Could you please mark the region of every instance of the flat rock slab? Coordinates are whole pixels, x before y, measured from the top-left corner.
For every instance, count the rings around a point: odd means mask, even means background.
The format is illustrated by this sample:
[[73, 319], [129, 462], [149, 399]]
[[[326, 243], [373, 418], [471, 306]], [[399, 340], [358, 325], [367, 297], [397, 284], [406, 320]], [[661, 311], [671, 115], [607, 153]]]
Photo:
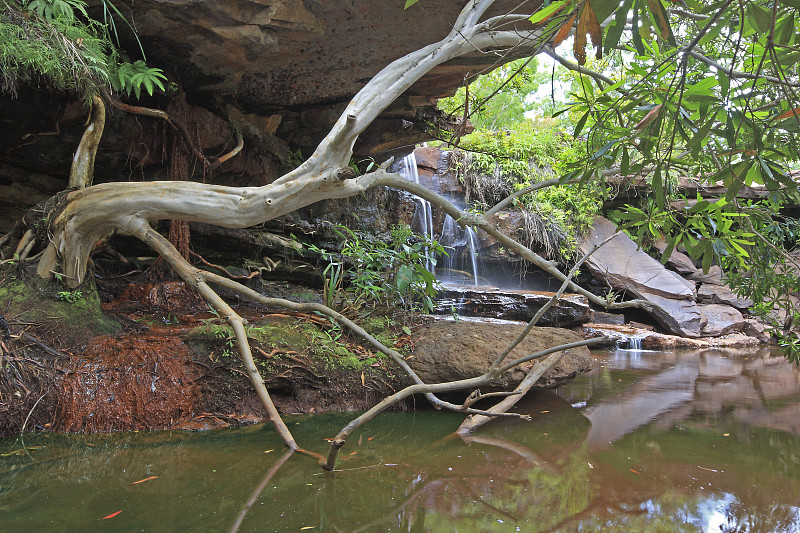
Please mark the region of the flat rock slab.
[[747, 324], [741, 313], [736, 309], [728, 305], [714, 304], [697, 305], [701, 313], [708, 319], [702, 330], [703, 336], [718, 336], [744, 330]]
[[722, 304], [731, 306], [741, 310], [746, 309], [753, 305], [752, 300], [739, 296], [727, 286], [704, 283], [698, 290], [697, 300], [702, 303], [717, 304]]
[[[638, 248], [637, 244], [622, 232], [605, 244], [588, 258], [586, 265], [593, 274], [608, 281], [612, 287], [628, 291], [643, 299], [643, 293], [659, 295], [665, 298], [695, 300], [695, 285], [673, 272], [665, 269], [663, 265]], [[592, 233], [579, 246], [580, 252], [585, 253], [601, 242], [610, 237], [617, 231], [617, 227], [610, 221], [602, 217], [596, 217]]]
[[[494, 360], [524, 329], [524, 325], [491, 323], [439, 321], [416, 330], [413, 338], [415, 349], [408, 363], [425, 383], [439, 383], [476, 377], [485, 372]], [[507, 357], [506, 362], [552, 347], [582, 340], [581, 336], [571, 330], [543, 327], [535, 327], [522, 343]], [[547, 372], [536, 384], [535, 388], [550, 388], [591, 369], [591, 357], [587, 347], [568, 349], [561, 361]], [[512, 390], [524, 377], [535, 361], [526, 363], [504, 373], [490, 386], [481, 387], [481, 391], [500, 390]]]
[[[475, 316], [527, 322], [551, 299], [554, 293], [549, 292], [514, 290], [503, 290], [491, 287], [472, 288], [468, 287], [444, 288], [438, 292], [436, 314], [455, 314], [468, 317]], [[585, 296], [574, 294], [564, 294], [558, 302], [545, 312], [537, 324], [544, 326], [562, 327], [581, 324], [591, 321], [593, 313]]]

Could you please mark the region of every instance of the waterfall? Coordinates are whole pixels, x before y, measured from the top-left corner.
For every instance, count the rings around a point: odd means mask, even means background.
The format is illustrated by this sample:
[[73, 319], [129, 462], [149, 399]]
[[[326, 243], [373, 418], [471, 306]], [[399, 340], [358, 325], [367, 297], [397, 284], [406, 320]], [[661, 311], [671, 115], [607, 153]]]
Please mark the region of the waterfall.
[[628, 340], [622, 340], [618, 341], [618, 347], [622, 349], [630, 350], [635, 351], [642, 351], [642, 341], [645, 335], [634, 335], [626, 338]]
[[479, 285], [478, 266], [476, 250], [477, 248], [477, 240], [475, 232], [471, 227], [467, 226], [465, 230], [467, 237], [468, 248], [469, 252], [473, 276], [473, 284], [476, 288]]
[[[450, 215], [445, 214], [442, 224], [442, 231], [437, 240], [447, 251], [447, 255], [439, 258], [436, 275], [442, 282], [463, 285], [479, 286], [480, 273], [477, 252], [479, 246], [476, 232], [470, 227], [462, 229]], [[433, 240], [434, 236], [433, 211], [430, 202], [415, 196], [416, 207], [412, 226], [415, 230]], [[413, 152], [403, 158], [398, 173], [417, 184], [420, 183], [416, 157]], [[427, 257], [426, 268], [433, 273], [434, 269], [434, 262], [432, 257]], [[450, 198], [456, 207], [463, 208], [463, 201], [454, 198]]]
[[[416, 196], [416, 207], [414, 216], [414, 220], [420, 233], [424, 235], [430, 240], [434, 240], [433, 229], [433, 224], [432, 207], [429, 201]], [[415, 153], [412, 152], [403, 158], [401, 167], [400, 174], [419, 185], [419, 177]], [[426, 268], [432, 273], [434, 273], [434, 263], [432, 258], [429, 254], [426, 260]]]

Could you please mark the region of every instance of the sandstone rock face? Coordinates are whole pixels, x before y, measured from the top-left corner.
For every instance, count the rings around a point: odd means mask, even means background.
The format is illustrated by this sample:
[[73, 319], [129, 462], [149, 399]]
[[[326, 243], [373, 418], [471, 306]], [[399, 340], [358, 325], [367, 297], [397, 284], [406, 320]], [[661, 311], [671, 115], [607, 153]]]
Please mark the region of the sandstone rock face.
[[[694, 300], [695, 296], [694, 284], [667, 270], [657, 261], [646, 254], [626, 235], [619, 234], [591, 255], [585, 264], [596, 275], [606, 280], [616, 289], [629, 291], [644, 299], [645, 294], [674, 299]], [[613, 223], [602, 217], [597, 217], [591, 234], [579, 247], [583, 254], [616, 232], [617, 228]]]
[[724, 285], [717, 285], [705, 283], [698, 289], [697, 302], [716, 304], [724, 304], [741, 310], [746, 309], [753, 305], [752, 301], [746, 298], [740, 297], [728, 287]]
[[[413, 357], [408, 362], [425, 383], [437, 383], [474, 377], [486, 371], [499, 353], [514, 340], [523, 329], [524, 325], [488, 323], [440, 321], [423, 327], [414, 334], [415, 347]], [[589, 351], [586, 347], [569, 349], [559, 363], [542, 377], [536, 386], [540, 388], [553, 387], [565, 380], [592, 369]], [[528, 336], [509, 356], [508, 361], [558, 345], [581, 340], [579, 335], [569, 330], [536, 327]], [[529, 362], [506, 372], [490, 387], [482, 387], [481, 390], [509, 390], [520, 382], [534, 363]]]
[[[437, 297], [437, 313], [444, 314], [455, 313], [462, 316], [476, 316], [527, 322], [550, 300], [554, 293], [529, 291], [503, 290], [492, 288], [460, 288], [440, 290]], [[592, 320], [592, 311], [586, 298], [582, 295], [564, 294], [557, 304], [553, 305], [540, 319], [539, 325], [560, 327], [581, 324]]]
[[[142, 0], [125, 7], [125, 17], [133, 22], [150, 66], [162, 68], [185, 92], [190, 105], [182, 120], [198, 125], [199, 144], [207, 155], [224, 153], [237, 144], [229, 125], [235, 122], [245, 138], [243, 151], [216, 170], [212, 178], [217, 185], [260, 186], [283, 174], [290, 165], [287, 152], [309, 154], [324, 137], [356, 92], [393, 60], [447, 36], [464, 0], [422, 1], [405, 10], [403, 0], [322, 1], [318, 0], [237, 0], [215, 1], [181, 0]], [[71, 160], [83, 132], [87, 111], [82, 101], [23, 87], [17, 99], [0, 94], [5, 126], [0, 132], [0, 231], [6, 231], [20, 215], [39, 200], [66, 186]], [[474, 53], [447, 62], [434, 69], [398, 98], [358, 139], [354, 157], [380, 156], [430, 139], [429, 123], [441, 121], [434, 103], [484, 71], [532, 52], [524, 45], [499, 59], [495, 54]], [[95, 183], [133, 179], [166, 179], [166, 164], [161, 160], [162, 146], [152, 139], [161, 137], [163, 122], [155, 119], [110, 112], [96, 166]], [[542, 2], [520, 3], [515, 0], [499, 0], [486, 17], [509, 12], [532, 13]], [[134, 54], [140, 46], [126, 24], [117, 25], [122, 48]], [[173, 96], [156, 95], [134, 104], [169, 110]], [[92, 15], [102, 20], [99, 3], [92, 3]], [[25, 141], [33, 133], [35, 142]]]

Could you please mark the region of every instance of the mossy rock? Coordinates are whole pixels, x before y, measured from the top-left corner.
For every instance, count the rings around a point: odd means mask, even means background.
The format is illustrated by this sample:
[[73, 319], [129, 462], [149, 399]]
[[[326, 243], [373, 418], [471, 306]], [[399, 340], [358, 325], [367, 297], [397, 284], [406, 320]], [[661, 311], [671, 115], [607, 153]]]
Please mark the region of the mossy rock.
[[[309, 322], [305, 322], [288, 319], [273, 320], [267, 322], [246, 326], [247, 335], [254, 349], [260, 347], [269, 352], [274, 348], [296, 352], [308, 358], [326, 370], [363, 371], [385, 372], [382, 368], [371, 366], [387, 359], [384, 355], [377, 353], [372, 357], [359, 356], [351, 351], [352, 341], [363, 344], [351, 336], [340, 336], [338, 331], [326, 332], [326, 328], [322, 328]], [[235, 337], [231, 327], [223, 324], [208, 323], [191, 330], [186, 337], [189, 344], [196, 353], [207, 356], [219, 347], [220, 343], [227, 343]], [[374, 324], [369, 323], [364, 326], [382, 342], [389, 346], [393, 345], [395, 338], [385, 321], [378, 321]], [[267, 361], [254, 352], [255, 361], [268, 371], [275, 371], [287, 357], [279, 352]], [[232, 355], [236, 348], [225, 348], [222, 353]]]
[[106, 314], [102, 311], [96, 287], [92, 280], [88, 280], [78, 288], [70, 291], [55, 280], [46, 280], [31, 274], [22, 277], [6, 272], [5, 275], [0, 274], [0, 304], [4, 316], [10, 321], [40, 324], [47, 327], [49, 336], [56, 335], [66, 345], [77, 345], [96, 335], [113, 334], [121, 330], [121, 325], [113, 316]]

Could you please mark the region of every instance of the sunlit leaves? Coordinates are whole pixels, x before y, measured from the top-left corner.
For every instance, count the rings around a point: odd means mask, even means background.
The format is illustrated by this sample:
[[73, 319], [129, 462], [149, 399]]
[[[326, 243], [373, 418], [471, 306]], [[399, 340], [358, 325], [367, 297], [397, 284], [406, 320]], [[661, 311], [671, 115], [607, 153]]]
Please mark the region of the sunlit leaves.
[[535, 12], [529, 19], [531, 23], [536, 24], [542, 23], [550, 17], [564, 8], [567, 4], [571, 3], [571, 0], [556, 0], [558, 1], [553, 1], [547, 6]]

